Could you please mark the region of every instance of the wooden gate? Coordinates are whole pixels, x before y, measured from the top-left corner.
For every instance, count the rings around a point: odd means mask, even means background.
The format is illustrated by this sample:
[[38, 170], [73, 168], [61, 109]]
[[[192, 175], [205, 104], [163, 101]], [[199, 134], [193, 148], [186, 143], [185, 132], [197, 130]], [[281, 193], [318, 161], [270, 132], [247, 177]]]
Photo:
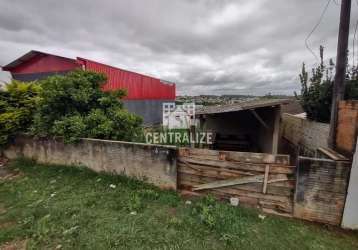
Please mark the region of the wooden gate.
[[295, 166], [289, 166], [289, 155], [276, 155], [256, 153], [224, 151], [209, 150], [205, 149], [180, 148], [178, 159], [178, 188], [195, 194], [210, 193], [218, 197], [227, 199], [233, 197], [239, 198], [240, 204], [252, 206], [261, 208], [265, 212], [291, 216], [293, 211], [293, 200], [295, 185]]

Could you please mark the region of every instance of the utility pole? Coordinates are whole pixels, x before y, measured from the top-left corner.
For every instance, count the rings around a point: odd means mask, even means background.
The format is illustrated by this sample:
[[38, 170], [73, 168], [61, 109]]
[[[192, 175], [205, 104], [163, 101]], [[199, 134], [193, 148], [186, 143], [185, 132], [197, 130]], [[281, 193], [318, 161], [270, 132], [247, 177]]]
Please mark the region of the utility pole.
[[332, 100], [331, 115], [330, 121], [329, 146], [331, 149], [335, 149], [336, 141], [336, 133], [338, 114], [338, 102], [344, 99], [345, 86], [344, 84], [346, 72], [346, 68], [348, 47], [349, 30], [350, 22], [351, 0], [342, 0], [341, 3], [340, 19], [338, 41], [337, 49], [336, 66], [336, 71], [334, 80]]

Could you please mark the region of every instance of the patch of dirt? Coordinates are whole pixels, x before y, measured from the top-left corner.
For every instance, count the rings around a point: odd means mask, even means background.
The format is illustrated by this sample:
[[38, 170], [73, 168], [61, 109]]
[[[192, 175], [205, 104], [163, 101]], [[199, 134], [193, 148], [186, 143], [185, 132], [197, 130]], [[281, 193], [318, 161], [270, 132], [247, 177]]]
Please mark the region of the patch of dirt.
[[15, 240], [8, 242], [7, 242], [0, 246], [0, 250], [25, 250], [26, 248], [27, 243], [27, 239], [18, 240], [20, 239], [16, 240]]
[[8, 159], [4, 158], [0, 158], [0, 180], [11, 180], [15, 178], [20, 177], [21, 175], [20, 171], [18, 171], [12, 170], [7, 167]]
[[10, 221], [6, 222], [0, 223], [0, 230], [3, 229], [5, 229], [13, 226], [17, 223], [13, 221]]
[[174, 217], [176, 214], [177, 213], [176, 208], [169, 208], [168, 210], [168, 214]]
[[183, 199], [187, 200], [191, 200], [192, 198], [200, 196], [200, 194], [193, 192], [185, 190], [181, 190], [180, 189], [179, 194]]
[[0, 215], [6, 213], [7, 211], [2, 203], [0, 203]]

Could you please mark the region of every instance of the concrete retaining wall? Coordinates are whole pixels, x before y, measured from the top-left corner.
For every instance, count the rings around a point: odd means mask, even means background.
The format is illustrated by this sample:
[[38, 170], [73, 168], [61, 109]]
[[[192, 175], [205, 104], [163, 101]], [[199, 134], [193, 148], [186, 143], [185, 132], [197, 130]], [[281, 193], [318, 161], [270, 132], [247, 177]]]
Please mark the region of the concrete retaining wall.
[[298, 166], [296, 176], [296, 185], [294, 205], [294, 217], [303, 219], [313, 221], [335, 225], [340, 225], [342, 217], [345, 202], [351, 163], [348, 161], [335, 161], [328, 159], [322, 159], [306, 157], [299, 157], [298, 162]]
[[3, 152], [7, 158], [12, 159], [20, 156], [33, 159], [41, 163], [59, 164], [64, 165], [80, 166], [85, 166], [97, 172], [103, 171], [113, 173], [123, 174], [141, 179], [165, 189], [176, 189], [177, 185], [176, 154], [176, 147], [170, 146], [162, 146], [146, 144], [92, 139], [82, 139], [78, 144], [74, 145], [65, 144], [58, 140], [36, 139], [25, 136], [21, 136], [15, 139], [15, 143]]
[[342, 223], [342, 227], [351, 229], [358, 230], [358, 192], [357, 193], [358, 187], [358, 148], [356, 145], [356, 150], [353, 159], [348, 190]]
[[311, 121], [307, 119], [284, 113], [282, 116], [281, 132], [281, 136], [290, 143], [294, 145], [295, 147], [300, 148], [300, 153], [307, 155], [313, 156], [317, 148], [322, 147], [328, 147], [329, 124]]

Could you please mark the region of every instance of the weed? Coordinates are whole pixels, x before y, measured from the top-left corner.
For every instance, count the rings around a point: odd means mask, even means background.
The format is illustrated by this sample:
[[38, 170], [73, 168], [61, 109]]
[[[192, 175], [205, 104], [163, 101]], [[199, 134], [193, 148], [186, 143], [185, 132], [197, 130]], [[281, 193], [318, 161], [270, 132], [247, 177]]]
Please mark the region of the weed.
[[216, 224], [214, 215], [213, 215], [215, 207], [215, 199], [211, 196], [204, 196], [203, 198], [196, 202], [196, 203], [193, 208], [193, 210], [194, 214], [198, 215], [203, 223], [211, 228], [214, 228], [215, 224]]
[[[233, 207], [217, 201], [210, 195], [192, 200], [192, 205], [187, 205], [174, 191], [163, 191], [156, 187], [122, 175], [99, 174], [84, 168], [78, 168], [37, 164], [32, 161], [22, 160], [11, 162], [12, 168], [18, 168], [23, 174], [18, 178], [0, 183], [0, 206], [6, 213], [0, 213], [0, 224], [10, 221], [16, 222], [10, 227], [0, 228], [0, 248], [7, 242], [26, 239], [26, 248], [31, 249], [55, 249], [59, 245], [64, 249], [282, 249], [358, 249], [358, 234], [339, 234], [325, 228], [283, 218], [268, 216], [263, 220], [259, 220], [257, 211], [240, 207]], [[116, 188], [109, 188], [110, 184], [116, 185]]]
[[140, 197], [137, 193], [132, 193], [129, 200], [128, 204], [128, 208], [130, 212], [136, 212], [143, 208], [143, 204]]

